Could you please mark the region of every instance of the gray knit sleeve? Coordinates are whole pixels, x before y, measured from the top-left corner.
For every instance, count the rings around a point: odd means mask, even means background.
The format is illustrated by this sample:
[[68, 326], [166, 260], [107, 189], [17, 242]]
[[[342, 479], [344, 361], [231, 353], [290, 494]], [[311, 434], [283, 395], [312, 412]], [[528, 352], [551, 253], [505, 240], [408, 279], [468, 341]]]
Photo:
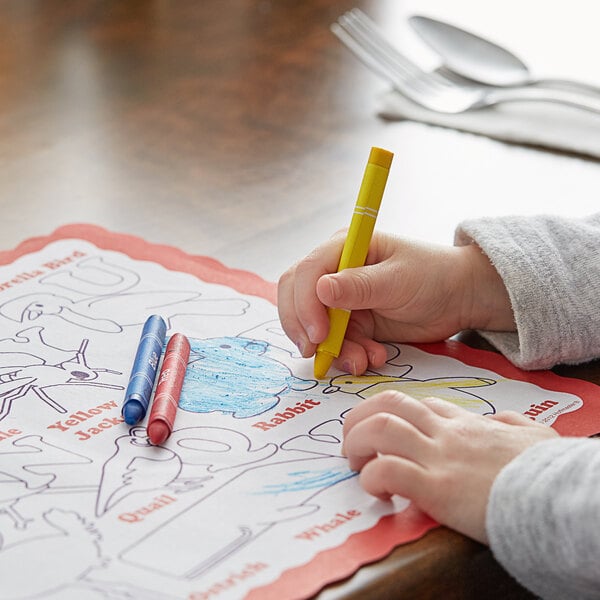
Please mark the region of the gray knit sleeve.
[[487, 256], [502, 278], [508, 291], [518, 332], [479, 332], [515, 364], [524, 369], [544, 369], [559, 363], [575, 363], [584, 362], [600, 356], [600, 213], [584, 219], [569, 219], [553, 216], [483, 218], [465, 221], [459, 225], [455, 237], [455, 245], [464, 245], [475, 242]]
[[498, 561], [524, 586], [546, 600], [579, 600], [600, 598], [600, 439], [559, 438], [543, 441], [529, 448], [506, 466], [497, 477], [492, 487], [486, 515], [486, 526], [491, 548]]

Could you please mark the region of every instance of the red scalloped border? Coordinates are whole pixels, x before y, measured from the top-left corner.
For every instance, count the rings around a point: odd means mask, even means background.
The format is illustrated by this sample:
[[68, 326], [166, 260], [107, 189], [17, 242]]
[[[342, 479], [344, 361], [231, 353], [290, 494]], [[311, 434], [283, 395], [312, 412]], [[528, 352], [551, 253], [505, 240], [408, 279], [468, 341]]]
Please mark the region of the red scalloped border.
[[246, 595], [245, 600], [275, 600], [312, 597], [327, 584], [347, 578], [363, 565], [379, 560], [391, 552], [396, 546], [415, 541], [432, 529], [438, 527], [438, 523], [410, 504], [407, 509], [402, 512], [382, 517], [376, 525], [368, 530], [353, 534], [341, 545], [318, 553], [308, 563], [284, 571], [277, 580], [263, 587], [254, 588]]
[[[361, 566], [382, 558], [398, 545], [416, 540], [439, 524], [411, 505], [403, 512], [383, 517], [369, 530], [353, 534], [340, 546], [320, 552], [307, 563], [284, 571], [276, 581], [266, 586], [252, 589], [247, 596], [248, 600], [278, 600], [282, 598], [300, 598], [312, 596], [329, 583], [348, 577]], [[111, 232], [101, 227], [87, 224], [69, 224], [60, 227], [49, 235], [27, 239], [12, 250], [0, 252], [0, 264], [9, 264], [22, 255], [37, 251], [54, 241], [64, 239], [83, 239], [102, 249], [122, 252], [134, 259], [152, 261], [172, 270], [189, 273], [209, 282], [225, 285], [242, 293], [258, 296], [276, 304], [276, 284], [265, 280], [252, 272], [232, 269], [209, 257], [190, 255], [172, 246], [154, 244], [133, 235]], [[429, 344], [413, 344], [418, 348], [432, 354], [445, 355], [458, 359], [467, 364], [492, 370], [508, 378], [530, 382], [547, 389], [577, 394], [584, 400], [584, 406], [577, 411], [560, 415], [554, 426], [562, 435], [587, 436], [600, 431], [600, 421], [600, 388], [593, 383], [557, 375], [550, 371], [525, 372], [519, 369], [498, 353], [470, 348], [461, 342], [451, 341]]]
[[82, 239], [92, 243], [102, 249], [121, 252], [134, 259], [151, 261], [161, 265], [168, 269], [192, 274], [203, 280], [228, 286], [242, 293], [259, 296], [276, 305], [276, 284], [265, 280], [251, 272], [229, 268], [213, 258], [190, 255], [172, 246], [151, 243], [141, 238], [128, 234], [111, 232], [99, 226], [79, 223], [61, 226], [47, 236], [36, 237], [25, 240], [14, 249], [0, 252], [0, 264], [9, 264], [22, 255], [40, 250], [51, 242], [64, 239]]

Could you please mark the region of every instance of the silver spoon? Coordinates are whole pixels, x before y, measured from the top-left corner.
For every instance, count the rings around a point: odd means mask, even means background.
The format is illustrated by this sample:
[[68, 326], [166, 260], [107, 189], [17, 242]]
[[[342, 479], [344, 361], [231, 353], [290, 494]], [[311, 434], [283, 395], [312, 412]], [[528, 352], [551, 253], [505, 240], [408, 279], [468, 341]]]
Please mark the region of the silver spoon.
[[508, 50], [469, 32], [449, 24], [427, 17], [414, 15], [409, 18], [411, 26], [429, 46], [439, 54], [444, 63], [444, 70], [475, 82], [496, 86], [526, 85], [552, 87], [581, 92], [588, 94], [600, 95], [600, 88], [580, 82], [560, 79], [536, 79], [532, 77], [527, 66], [516, 56]]

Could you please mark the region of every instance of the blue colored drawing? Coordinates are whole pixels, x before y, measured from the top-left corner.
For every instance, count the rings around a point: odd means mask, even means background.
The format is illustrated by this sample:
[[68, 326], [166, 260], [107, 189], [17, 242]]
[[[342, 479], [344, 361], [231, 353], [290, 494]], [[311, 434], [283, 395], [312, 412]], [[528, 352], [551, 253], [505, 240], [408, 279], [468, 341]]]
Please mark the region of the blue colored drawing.
[[290, 481], [266, 484], [261, 491], [257, 493], [274, 495], [287, 492], [293, 492], [303, 490], [320, 489], [334, 485], [339, 482], [349, 479], [358, 475], [358, 473], [347, 468], [342, 468], [319, 470], [303, 470], [291, 472], [286, 475], [290, 478]]
[[277, 405], [281, 397], [293, 390], [305, 391], [317, 385], [317, 381], [298, 379], [286, 365], [267, 355], [272, 346], [265, 341], [241, 337], [223, 337], [204, 339], [190, 339], [191, 352], [185, 379], [179, 403], [179, 407], [186, 411], [200, 413], [221, 412], [239, 418], [248, 418], [261, 414]]

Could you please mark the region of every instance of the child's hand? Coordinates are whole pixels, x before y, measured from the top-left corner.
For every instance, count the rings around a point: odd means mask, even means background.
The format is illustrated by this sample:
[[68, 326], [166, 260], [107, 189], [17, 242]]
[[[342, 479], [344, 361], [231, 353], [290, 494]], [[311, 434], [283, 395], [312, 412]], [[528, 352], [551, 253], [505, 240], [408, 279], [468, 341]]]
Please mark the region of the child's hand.
[[419, 401], [397, 392], [384, 392], [367, 399], [350, 411], [344, 423], [343, 453], [348, 457], [351, 469], [361, 471], [360, 484], [368, 492], [384, 500], [395, 494], [408, 498], [436, 521], [483, 543], [488, 543], [485, 528], [485, 514], [492, 483], [502, 468], [525, 449], [539, 441], [559, 436], [553, 429], [537, 423], [515, 412], [505, 412], [489, 417], [473, 414], [449, 402], [433, 398]]
[[442, 340], [464, 329], [472, 328], [514, 330], [514, 324], [509, 299], [501, 279], [487, 258], [477, 246], [449, 247], [418, 244], [380, 233], [374, 234], [365, 267], [336, 272], [346, 233], [340, 232], [291, 268], [280, 278], [278, 290], [278, 306], [281, 323], [287, 335], [299, 348], [304, 357], [312, 357], [318, 344], [327, 336], [329, 325], [326, 307], [344, 308], [353, 311], [340, 356], [333, 364], [348, 372], [361, 375], [369, 366], [377, 368], [387, 359], [385, 348], [378, 341], [421, 342]]

